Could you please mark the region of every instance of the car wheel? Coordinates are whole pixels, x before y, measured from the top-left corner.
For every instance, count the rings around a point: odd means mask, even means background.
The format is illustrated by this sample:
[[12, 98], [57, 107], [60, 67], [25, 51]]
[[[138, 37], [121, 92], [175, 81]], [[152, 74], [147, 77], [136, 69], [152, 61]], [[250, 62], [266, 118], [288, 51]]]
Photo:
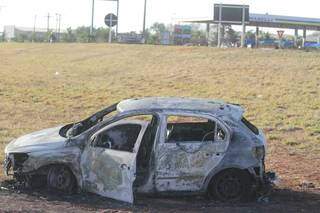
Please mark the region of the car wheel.
[[250, 175], [245, 171], [233, 169], [223, 171], [214, 177], [209, 185], [208, 192], [210, 197], [221, 201], [232, 202], [243, 201], [247, 201], [250, 197], [252, 183]]
[[70, 193], [74, 192], [76, 185], [76, 181], [74, 176], [70, 169], [68, 167], [61, 165], [57, 166], [52, 166], [49, 170], [47, 177], [47, 186], [52, 190], [66, 193]]

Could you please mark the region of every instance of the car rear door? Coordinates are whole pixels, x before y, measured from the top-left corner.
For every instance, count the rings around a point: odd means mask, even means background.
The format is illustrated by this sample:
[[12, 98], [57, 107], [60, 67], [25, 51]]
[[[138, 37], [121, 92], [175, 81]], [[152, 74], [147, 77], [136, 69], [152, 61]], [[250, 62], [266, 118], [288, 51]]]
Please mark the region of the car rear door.
[[[162, 125], [164, 134], [161, 135], [157, 151], [156, 180], [155, 178], [156, 188], [159, 191], [197, 191], [201, 189], [205, 179], [209, 172], [217, 166], [226, 152], [229, 145], [230, 137], [230, 132], [227, 127], [216, 119], [209, 116], [200, 116], [197, 114], [168, 114]], [[178, 116], [180, 121], [182, 117], [187, 117], [199, 119], [207, 119], [207, 122], [211, 122], [211, 124], [201, 123], [196, 124], [188, 122], [184, 123], [180, 123], [172, 128], [169, 123], [168, 120], [170, 116]], [[201, 128], [205, 128], [205, 131], [201, 133]], [[174, 140], [169, 139], [171, 134]], [[217, 135], [220, 130], [220, 136]], [[197, 134], [200, 134], [199, 140]], [[189, 124], [191, 128], [187, 128]]]
[[[132, 186], [135, 179], [136, 169], [136, 159], [141, 140], [147, 127], [147, 124], [141, 122], [125, 121], [121, 121], [112, 124], [94, 134], [91, 138], [81, 157], [81, 165], [83, 180], [83, 188], [87, 191], [95, 193], [107, 197], [126, 202], [133, 203], [134, 199]], [[126, 146], [121, 141], [125, 140], [130, 141], [130, 146]], [[132, 149], [129, 147], [132, 145]], [[129, 139], [125, 138], [132, 137]]]

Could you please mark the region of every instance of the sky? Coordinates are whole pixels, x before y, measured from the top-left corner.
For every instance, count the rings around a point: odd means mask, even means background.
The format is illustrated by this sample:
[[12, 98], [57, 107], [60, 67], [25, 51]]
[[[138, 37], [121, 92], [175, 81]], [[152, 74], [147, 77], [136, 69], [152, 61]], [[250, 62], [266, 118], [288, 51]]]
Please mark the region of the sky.
[[[178, 19], [193, 18], [206, 18], [211, 19], [213, 16], [213, 3], [220, 3], [250, 4], [250, 13], [266, 13], [278, 15], [285, 15], [307, 17], [320, 18], [320, 0], [314, 0], [295, 1], [291, 0], [223, 0], [219, 1], [209, 0], [147, 0], [147, 17], [146, 21], [148, 26], [155, 22], [176, 23]], [[62, 15], [61, 22], [62, 28], [84, 26], [89, 26], [91, 22], [91, 8], [92, 0], [0, 0], [0, 32], [4, 25], [13, 25], [25, 27], [33, 27], [36, 15], [36, 28], [47, 28], [47, 21], [46, 17], [48, 13], [52, 16], [50, 20], [51, 27], [54, 28], [56, 24], [55, 14], [58, 13]], [[119, 19], [119, 32], [142, 31], [144, 0], [120, 0]], [[116, 2], [111, 2], [100, 0], [95, 0], [95, 10], [94, 27], [105, 27], [104, 20], [104, 16], [109, 13], [116, 13]]]

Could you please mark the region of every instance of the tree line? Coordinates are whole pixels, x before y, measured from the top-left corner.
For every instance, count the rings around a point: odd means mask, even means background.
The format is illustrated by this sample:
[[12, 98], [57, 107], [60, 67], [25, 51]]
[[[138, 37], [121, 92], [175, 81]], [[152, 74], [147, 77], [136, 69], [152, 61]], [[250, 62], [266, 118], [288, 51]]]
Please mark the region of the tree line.
[[[13, 41], [20, 42], [64, 42], [68, 43], [75, 42], [83, 43], [90, 42], [107, 42], [109, 38], [109, 28], [104, 27], [94, 28], [92, 37], [90, 34], [90, 26], [82, 26], [74, 29], [70, 27], [66, 29], [67, 30], [60, 34], [51, 31], [47, 33], [34, 33], [30, 32], [22, 33], [17, 33], [17, 34]], [[206, 31], [203, 27], [202, 29], [199, 24], [191, 24], [191, 38], [189, 42], [193, 44], [198, 44], [200, 45], [204, 43], [209, 42], [213, 46], [217, 44], [217, 25], [212, 25], [211, 27], [208, 41]], [[174, 31], [174, 25], [156, 22], [152, 25], [146, 30], [146, 43], [151, 44], [161, 44], [162, 35], [165, 33]], [[235, 31], [231, 26], [225, 26], [222, 33], [223, 42], [228, 43], [237, 44], [240, 40], [240, 33]], [[259, 39], [263, 40], [267, 40], [273, 37], [270, 33], [261, 31], [259, 34]], [[255, 39], [255, 31], [247, 31], [246, 38], [253, 40]], [[0, 41], [5, 41], [5, 33], [0, 36]], [[112, 37], [115, 41], [115, 33], [116, 32], [112, 31]]]

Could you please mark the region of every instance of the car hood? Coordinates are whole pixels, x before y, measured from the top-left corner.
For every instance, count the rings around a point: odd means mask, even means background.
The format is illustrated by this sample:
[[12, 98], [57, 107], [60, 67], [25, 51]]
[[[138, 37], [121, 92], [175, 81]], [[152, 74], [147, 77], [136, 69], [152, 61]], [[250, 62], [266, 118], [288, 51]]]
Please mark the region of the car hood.
[[67, 138], [65, 138], [59, 135], [59, 130], [63, 127], [61, 126], [57, 127], [42, 130], [28, 134], [18, 138], [7, 145], [5, 149], [5, 153], [13, 153], [24, 152], [24, 153], [40, 151], [44, 150], [55, 149], [60, 148], [64, 146], [67, 140]]

